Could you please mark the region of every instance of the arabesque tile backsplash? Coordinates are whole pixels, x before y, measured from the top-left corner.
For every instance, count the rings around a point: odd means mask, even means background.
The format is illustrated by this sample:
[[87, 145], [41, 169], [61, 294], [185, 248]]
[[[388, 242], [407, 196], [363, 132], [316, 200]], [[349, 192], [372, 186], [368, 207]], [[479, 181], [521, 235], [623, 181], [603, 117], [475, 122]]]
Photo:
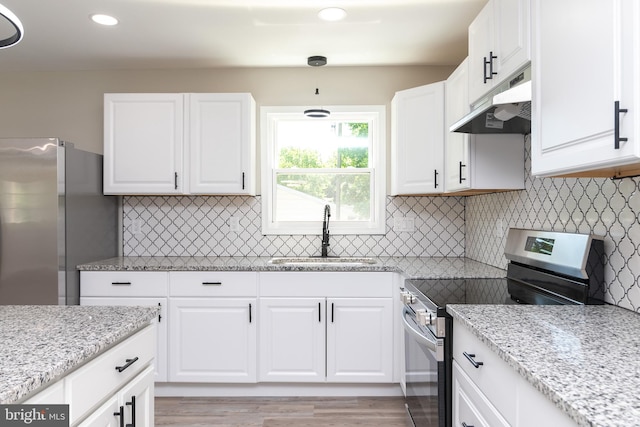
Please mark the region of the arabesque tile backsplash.
[[[346, 256], [439, 256], [454, 257], [465, 256], [503, 269], [507, 266], [503, 253], [507, 228], [516, 227], [599, 234], [605, 236], [607, 301], [640, 312], [640, 221], [640, 178], [614, 180], [601, 178], [535, 178], [530, 176], [530, 146], [527, 140], [525, 155], [525, 190], [465, 197], [388, 197], [386, 205], [387, 231], [385, 235], [331, 235], [331, 253]], [[266, 236], [261, 234], [261, 197], [221, 196], [128, 196], [123, 198], [123, 256], [290, 256], [319, 255], [321, 238], [316, 235], [290, 235]], [[415, 229], [413, 233], [395, 231], [393, 225], [394, 217], [414, 218]], [[240, 219], [240, 232], [230, 232], [229, 221], [232, 216]], [[139, 223], [141, 232], [134, 230]]]

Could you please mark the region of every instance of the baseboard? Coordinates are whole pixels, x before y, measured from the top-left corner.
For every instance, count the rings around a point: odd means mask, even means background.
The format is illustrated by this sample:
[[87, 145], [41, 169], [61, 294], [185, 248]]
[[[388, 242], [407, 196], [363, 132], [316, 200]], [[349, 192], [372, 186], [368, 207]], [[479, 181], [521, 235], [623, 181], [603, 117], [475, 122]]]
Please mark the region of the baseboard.
[[248, 384], [208, 384], [186, 383], [155, 383], [155, 397], [162, 397], [280, 397], [303, 396], [333, 397], [342, 396], [355, 396], [370, 397], [379, 396], [383, 397], [398, 396], [404, 396], [399, 383], [385, 384], [298, 384], [294, 383]]

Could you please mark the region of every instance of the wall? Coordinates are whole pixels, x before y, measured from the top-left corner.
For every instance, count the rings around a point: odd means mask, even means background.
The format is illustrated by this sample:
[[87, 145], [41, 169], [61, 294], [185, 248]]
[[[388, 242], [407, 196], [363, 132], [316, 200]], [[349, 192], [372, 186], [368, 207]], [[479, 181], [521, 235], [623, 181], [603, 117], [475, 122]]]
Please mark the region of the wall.
[[[466, 201], [466, 256], [473, 259], [505, 269], [507, 262], [504, 256], [507, 228], [513, 227], [598, 234], [605, 237], [605, 279], [607, 286], [606, 300], [619, 306], [640, 312], [640, 223], [637, 218], [640, 213], [640, 178], [627, 178], [616, 180], [601, 178], [535, 178], [530, 176], [531, 159], [530, 154], [530, 143], [527, 139], [525, 153], [525, 190], [514, 192], [468, 197]], [[505, 237], [497, 237], [497, 221], [501, 221]]]
[[[290, 105], [315, 106], [319, 103], [324, 105], [363, 104], [386, 105], [389, 116], [391, 99], [396, 91], [446, 79], [454, 67], [413, 66], [407, 67], [333, 67], [329, 66], [319, 68], [270, 68], [143, 70], [83, 71], [65, 72], [0, 72], [0, 106], [2, 110], [0, 117], [0, 137], [56, 136], [75, 143], [77, 148], [99, 153], [103, 152], [103, 94], [110, 92], [252, 92], [258, 107], [265, 105]], [[320, 95], [313, 95], [316, 87], [320, 88]]]

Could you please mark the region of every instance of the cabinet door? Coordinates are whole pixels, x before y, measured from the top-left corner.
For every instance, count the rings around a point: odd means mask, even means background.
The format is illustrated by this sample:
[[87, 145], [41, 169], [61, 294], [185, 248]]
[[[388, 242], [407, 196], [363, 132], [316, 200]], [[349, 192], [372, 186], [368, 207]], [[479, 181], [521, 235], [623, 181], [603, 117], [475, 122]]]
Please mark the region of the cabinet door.
[[368, 382], [383, 383], [392, 381], [393, 331], [392, 298], [337, 298], [327, 300], [327, 381], [334, 382]]
[[190, 193], [195, 194], [255, 194], [255, 175], [254, 171], [255, 161], [255, 103], [250, 94], [189, 94], [189, 152]]
[[[468, 27], [468, 50], [469, 72], [469, 99], [470, 103], [476, 102], [480, 97], [488, 92], [493, 87], [494, 81], [490, 68], [487, 62], [491, 60], [490, 56], [492, 51], [495, 55], [494, 48], [494, 20], [493, 1], [490, 0]], [[496, 66], [493, 71], [497, 72]]]
[[114, 395], [77, 426], [80, 427], [121, 427], [120, 419], [120, 415], [115, 415], [120, 413], [119, 403], [117, 395]]
[[160, 314], [156, 320], [157, 324], [156, 330], [157, 336], [157, 345], [154, 363], [155, 369], [155, 381], [159, 382], [163, 382], [167, 381], [167, 352], [168, 346], [167, 341], [168, 337], [167, 316], [167, 298], [133, 298], [129, 297], [125, 298], [109, 297], [82, 297], [80, 301], [80, 305], [91, 306], [141, 306], [156, 305], [160, 307]]
[[130, 382], [118, 393], [120, 405], [124, 408], [124, 414], [125, 426], [144, 427], [154, 427], [154, 375], [153, 368], [149, 367]]
[[183, 190], [182, 164], [183, 142], [183, 94], [104, 94], [104, 194], [180, 194]]
[[256, 331], [255, 316], [256, 298], [172, 298], [170, 302], [170, 321], [169, 382], [204, 382], [251, 383], [256, 381]]
[[[634, 0], [594, 0], [587, 2], [576, 0], [557, 2], [532, 0], [533, 65], [532, 140], [532, 175], [561, 175], [604, 169], [602, 176], [613, 176], [619, 172], [605, 169], [640, 162], [640, 145], [637, 140], [637, 105], [640, 101], [638, 77], [638, 59], [640, 55], [640, 5]], [[620, 120], [620, 136], [629, 138], [615, 146], [615, 118]], [[620, 101], [620, 108], [629, 109], [628, 113], [614, 114], [615, 101]], [[569, 19], [579, 9], [579, 19]], [[587, 174], [583, 176], [598, 176], [598, 173]]]
[[275, 381], [290, 382], [325, 382], [325, 298], [261, 298], [259, 312], [260, 320], [259, 343], [259, 379], [263, 382]]
[[392, 102], [392, 195], [431, 194], [444, 192], [444, 81], [432, 84], [397, 92]]
[[469, 27], [469, 99], [471, 103], [475, 103], [497, 85], [503, 82], [529, 62], [531, 58], [530, 11], [530, 0], [490, 0]]
[[496, 25], [494, 34], [496, 58], [494, 62], [497, 66], [496, 84], [509, 77], [529, 62], [531, 58], [531, 25], [530, 0], [491, 0], [494, 4], [494, 13]]
[[446, 191], [456, 191], [470, 188], [469, 169], [469, 135], [456, 132], [449, 132], [449, 126], [454, 123], [466, 114], [469, 110], [468, 94], [469, 88], [468, 58], [463, 61], [449, 77], [446, 82], [445, 111], [445, 132], [446, 136], [445, 151], [445, 159], [446, 163], [445, 168], [446, 178], [445, 187]]

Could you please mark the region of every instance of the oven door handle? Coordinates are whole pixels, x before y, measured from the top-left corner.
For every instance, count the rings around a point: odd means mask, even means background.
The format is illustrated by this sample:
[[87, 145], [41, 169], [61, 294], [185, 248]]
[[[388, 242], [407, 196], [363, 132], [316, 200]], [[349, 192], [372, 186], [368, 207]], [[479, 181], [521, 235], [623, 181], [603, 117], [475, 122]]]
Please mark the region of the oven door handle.
[[405, 331], [409, 333], [420, 343], [425, 345], [428, 349], [437, 354], [438, 352], [438, 339], [433, 336], [433, 340], [429, 337], [420, 332], [416, 330], [411, 326], [407, 320], [407, 316], [414, 317], [406, 306], [403, 309], [402, 321], [403, 321]]

